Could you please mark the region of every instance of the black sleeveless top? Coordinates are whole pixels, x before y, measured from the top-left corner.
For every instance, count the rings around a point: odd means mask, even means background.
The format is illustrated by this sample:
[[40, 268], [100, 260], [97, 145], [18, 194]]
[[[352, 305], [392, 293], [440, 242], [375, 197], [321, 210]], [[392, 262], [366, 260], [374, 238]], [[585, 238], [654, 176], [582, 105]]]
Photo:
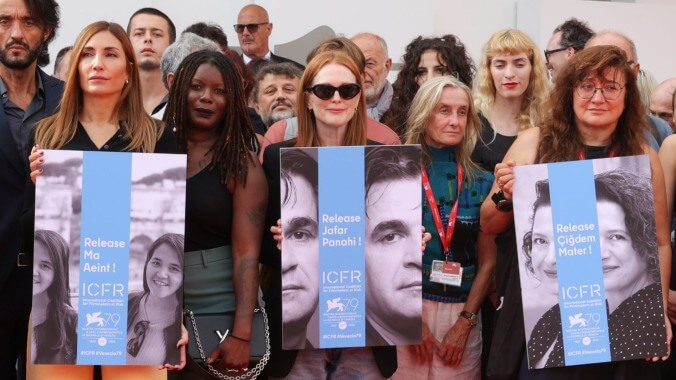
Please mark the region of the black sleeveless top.
[[219, 170], [210, 165], [192, 177], [187, 179], [186, 199], [185, 246], [185, 251], [205, 250], [231, 244], [231, 235], [233, 211], [232, 194], [221, 181], [221, 175]]

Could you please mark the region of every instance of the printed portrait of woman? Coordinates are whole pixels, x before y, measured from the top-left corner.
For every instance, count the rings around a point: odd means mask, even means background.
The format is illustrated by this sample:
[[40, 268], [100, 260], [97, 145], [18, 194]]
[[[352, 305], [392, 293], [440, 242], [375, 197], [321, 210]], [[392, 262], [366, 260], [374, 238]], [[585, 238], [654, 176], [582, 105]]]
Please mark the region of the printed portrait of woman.
[[179, 234], [167, 233], [155, 240], [149, 248], [143, 272], [143, 291], [129, 294], [127, 329], [127, 365], [152, 363], [158, 365], [162, 365], [166, 363], [179, 363], [180, 357], [180, 352], [175, 345], [181, 335], [182, 286], [183, 280], [183, 258], [184, 236]]
[[75, 364], [77, 338], [76, 334], [77, 320], [77, 313], [71, 306], [70, 300], [68, 267], [69, 247], [66, 241], [56, 232], [44, 230], [36, 230], [34, 237], [33, 295], [32, 320], [31, 358], [33, 364]]
[[[594, 175], [598, 221], [598, 233], [605, 291], [611, 352], [611, 360], [626, 360], [660, 355], [660, 345], [654, 343], [665, 333], [664, 320], [661, 316], [663, 306], [662, 301], [654, 211], [650, 178], [620, 169], [615, 169]], [[558, 296], [558, 279], [556, 265], [556, 253], [549, 184], [546, 179], [536, 183], [536, 199], [533, 205], [532, 229], [523, 236], [522, 246], [527, 271], [540, 282], [544, 289], [554, 296]], [[558, 302], [543, 314], [532, 329], [528, 343], [529, 364], [533, 368], [564, 366], [562, 327], [560, 310]], [[658, 315], [653, 321], [647, 321], [650, 315]]]

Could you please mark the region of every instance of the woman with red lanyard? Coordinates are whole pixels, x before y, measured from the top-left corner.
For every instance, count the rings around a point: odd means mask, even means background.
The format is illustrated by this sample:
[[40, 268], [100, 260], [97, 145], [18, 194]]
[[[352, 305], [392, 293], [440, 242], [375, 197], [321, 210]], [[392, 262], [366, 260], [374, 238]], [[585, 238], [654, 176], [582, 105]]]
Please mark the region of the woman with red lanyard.
[[485, 297], [494, 272], [494, 251], [482, 249], [489, 238], [479, 231], [479, 212], [481, 203], [488, 195], [493, 178], [492, 174], [481, 169], [469, 159], [479, 134], [480, 126], [469, 88], [453, 77], [445, 76], [428, 80], [421, 86], [412, 102], [408, 117], [407, 144], [421, 144], [424, 152], [423, 181], [423, 226], [433, 237], [427, 244], [423, 257], [423, 340], [421, 345], [398, 347], [399, 368], [393, 378], [410, 379], [442, 378], [451, 379], [480, 379], [481, 339], [478, 311]]
[[[520, 134], [505, 156], [503, 162], [496, 165], [491, 199], [483, 203], [481, 210], [481, 228], [487, 233], [504, 233], [515, 238], [513, 213], [510, 207], [515, 180], [513, 167], [522, 165], [648, 154], [650, 161], [660, 270], [664, 297], [663, 302], [666, 310], [671, 257], [664, 177], [657, 153], [647, 144], [644, 131], [647, 127], [635, 76], [623, 51], [611, 46], [588, 47], [573, 56], [559, 74], [546, 107], [547, 111], [541, 127], [529, 129]], [[498, 289], [498, 295], [502, 300], [500, 313], [496, 315], [496, 326], [503, 326], [509, 333], [501, 340], [494, 339], [487, 371], [489, 378], [539, 380], [583, 380], [660, 379], [660, 367], [653, 362], [669, 358], [654, 356], [644, 359], [528, 370], [521, 293], [518, 278], [518, 264], [515, 240], [510, 243], [506, 241], [497, 244], [501, 255], [509, 255], [512, 278], [506, 281], [507, 287]], [[504, 350], [502, 355], [493, 355], [493, 351], [498, 345], [509, 346], [509, 351]], [[638, 321], [648, 311], [632, 313], [629, 317]], [[666, 319], [667, 345], [672, 335], [670, 325]]]

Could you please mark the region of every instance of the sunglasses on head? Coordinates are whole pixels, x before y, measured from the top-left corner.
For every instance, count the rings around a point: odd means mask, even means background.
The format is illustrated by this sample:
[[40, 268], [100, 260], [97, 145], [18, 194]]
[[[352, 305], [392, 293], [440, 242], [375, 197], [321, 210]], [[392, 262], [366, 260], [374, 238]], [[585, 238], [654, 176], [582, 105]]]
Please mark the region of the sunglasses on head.
[[242, 24], [237, 24], [233, 25], [234, 29], [235, 29], [236, 33], [241, 34], [243, 33], [245, 28], [251, 33], [255, 33], [259, 30], [259, 26], [268, 24], [268, 22], [264, 22], [262, 23]]
[[323, 100], [327, 100], [331, 99], [334, 95], [337, 90], [340, 96], [340, 97], [346, 100], [351, 99], [355, 97], [359, 94], [361, 90], [361, 86], [359, 84], [352, 83], [348, 84], [344, 84], [338, 87], [335, 87], [331, 85], [323, 84], [319, 84], [315, 85], [305, 90], [311, 91], [314, 95]]

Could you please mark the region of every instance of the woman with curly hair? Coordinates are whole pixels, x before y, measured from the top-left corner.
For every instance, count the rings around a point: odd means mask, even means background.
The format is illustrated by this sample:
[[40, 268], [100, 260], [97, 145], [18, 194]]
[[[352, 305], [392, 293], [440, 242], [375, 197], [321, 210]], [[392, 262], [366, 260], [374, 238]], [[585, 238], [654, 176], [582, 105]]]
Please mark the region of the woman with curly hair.
[[495, 33], [485, 45], [475, 84], [476, 88], [474, 96], [482, 126], [481, 139], [472, 156], [474, 161], [492, 172], [496, 164], [500, 162], [520, 131], [535, 126], [539, 112], [548, 92], [547, 71], [539, 50], [530, 37], [517, 29], [507, 29]]
[[[484, 233], [501, 235], [496, 241], [503, 264], [509, 267], [502, 277], [496, 276], [497, 294], [503, 301], [496, 317], [495, 330], [488, 363], [488, 375], [499, 378], [542, 379], [588, 379], [659, 378], [659, 366], [642, 359], [629, 361], [529, 370], [526, 363], [526, 346], [521, 294], [518, 275], [519, 271], [513, 213], [510, 206], [515, 182], [514, 166], [521, 165], [647, 154], [650, 160], [657, 248], [659, 254], [662, 294], [662, 307], [666, 308], [671, 259], [664, 177], [657, 154], [645, 141], [646, 120], [635, 76], [623, 51], [613, 46], [588, 47], [574, 55], [557, 77], [556, 84], [547, 100], [545, 117], [540, 128], [530, 128], [519, 135], [501, 162], [495, 166], [495, 180], [491, 193], [491, 199], [484, 202], [481, 208], [481, 227]], [[667, 345], [672, 335], [670, 325], [666, 325]], [[645, 311], [632, 313], [638, 319]], [[650, 361], [655, 362], [661, 358], [653, 355]]]
[[446, 75], [454, 76], [471, 89], [475, 71], [475, 66], [464, 45], [456, 36], [449, 34], [441, 37], [429, 38], [418, 37], [409, 44], [403, 57], [403, 65], [393, 86], [394, 93], [389, 110], [381, 117], [381, 122], [390, 127], [401, 137], [405, 134], [407, 114], [411, 103], [420, 86], [427, 80], [431, 78]]

